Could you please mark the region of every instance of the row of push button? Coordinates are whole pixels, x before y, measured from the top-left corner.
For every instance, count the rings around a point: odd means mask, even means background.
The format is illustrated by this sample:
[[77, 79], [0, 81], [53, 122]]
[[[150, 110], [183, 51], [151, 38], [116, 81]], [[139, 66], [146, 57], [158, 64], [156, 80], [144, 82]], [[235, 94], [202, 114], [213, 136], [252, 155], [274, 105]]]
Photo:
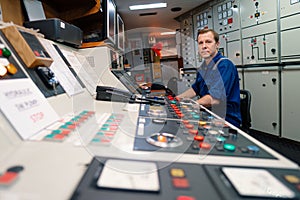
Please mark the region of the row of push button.
[[102, 124], [94, 137], [91, 141], [90, 143], [94, 145], [106, 145], [111, 144], [112, 141], [115, 136], [116, 132], [118, 129], [123, 119], [123, 115], [119, 114], [114, 114], [112, 113], [105, 122], [105, 123]]
[[[69, 120], [68, 120], [61, 124], [58, 128], [51, 130], [51, 132], [44, 137], [44, 140], [52, 141], [56, 141], [61, 142], [63, 141], [70, 136], [71, 133], [77, 128], [81, 127], [86, 121], [95, 116], [95, 112], [91, 111], [88, 111], [84, 110], [79, 114]], [[64, 120], [65, 119], [60, 120], [63, 122]]]
[[[172, 168], [170, 169], [170, 173], [172, 180], [172, 184], [174, 188], [179, 189], [189, 189], [190, 185], [189, 181], [186, 177], [185, 172], [183, 169], [179, 168]], [[196, 198], [192, 196], [180, 195], [181, 196], [177, 196], [176, 200], [195, 200]]]

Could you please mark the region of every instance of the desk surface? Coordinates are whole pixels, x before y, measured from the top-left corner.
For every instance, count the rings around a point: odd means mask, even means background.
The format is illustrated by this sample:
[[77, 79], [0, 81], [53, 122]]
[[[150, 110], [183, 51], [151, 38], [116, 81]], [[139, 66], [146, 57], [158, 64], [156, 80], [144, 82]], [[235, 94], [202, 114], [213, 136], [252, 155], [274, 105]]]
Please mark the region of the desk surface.
[[8, 187], [0, 186], [0, 199], [54, 199], [61, 200], [70, 198], [91, 160], [95, 156], [132, 159], [138, 160], [161, 161], [172, 163], [176, 162], [219, 165], [253, 166], [297, 169], [298, 165], [289, 160], [240, 130], [238, 132], [261, 148], [262, 148], [278, 159], [247, 158], [224, 156], [201, 155], [163, 152], [134, 151], [133, 146], [139, 110], [139, 105], [130, 105], [123, 103], [112, 103], [108, 102], [94, 101], [92, 106], [98, 118], [103, 113], [119, 113], [124, 114], [124, 119], [111, 144], [106, 146], [89, 146], [77, 145], [73, 142], [65, 142], [59, 143], [47, 141], [21, 141], [7, 145], [7, 149], [9, 149], [9, 153], [0, 157], [0, 172], [5, 172], [6, 169], [12, 166], [20, 165], [25, 168], [19, 175], [19, 179], [14, 183]]

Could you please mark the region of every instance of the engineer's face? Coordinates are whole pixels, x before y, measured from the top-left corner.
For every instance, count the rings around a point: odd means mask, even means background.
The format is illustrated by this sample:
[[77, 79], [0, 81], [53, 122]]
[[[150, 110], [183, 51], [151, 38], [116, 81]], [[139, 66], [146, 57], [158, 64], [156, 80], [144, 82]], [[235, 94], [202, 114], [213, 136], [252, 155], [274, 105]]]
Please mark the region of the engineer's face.
[[219, 42], [216, 42], [214, 38], [214, 36], [212, 32], [206, 32], [208, 33], [200, 34], [199, 33], [198, 40], [198, 48], [200, 56], [207, 61], [209, 61], [217, 54], [219, 46]]

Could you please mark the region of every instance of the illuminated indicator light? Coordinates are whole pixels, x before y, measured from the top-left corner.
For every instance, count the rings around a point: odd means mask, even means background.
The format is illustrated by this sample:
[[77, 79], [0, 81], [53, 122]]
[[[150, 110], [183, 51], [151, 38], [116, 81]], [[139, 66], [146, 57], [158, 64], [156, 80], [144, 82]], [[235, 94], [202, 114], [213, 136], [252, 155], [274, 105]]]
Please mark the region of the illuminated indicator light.
[[40, 57], [40, 53], [39, 52], [35, 50], [36, 51], [33, 51], [36, 56], [39, 57]]
[[199, 141], [203, 141], [204, 140], [204, 136], [198, 135], [196, 136], [194, 136], [194, 140]]
[[223, 147], [225, 150], [231, 151], [235, 151], [236, 148], [235, 145], [229, 144], [224, 144]]
[[189, 124], [189, 120], [183, 120], [183, 122], [182, 120], [183, 124]]
[[59, 140], [64, 139], [65, 136], [61, 134], [58, 134], [54, 136], [54, 139], [58, 139]]
[[250, 18], [251, 19], [254, 17], [251, 15]]
[[184, 117], [184, 114], [180, 113], [176, 115], [179, 115], [177, 116], [181, 118]]
[[74, 125], [68, 125], [67, 128], [72, 130], [76, 129], [76, 125], [72, 124]]
[[57, 130], [53, 130], [52, 133], [53, 134], [59, 134], [63, 131], [59, 129], [55, 129]]
[[109, 131], [109, 127], [102, 127], [101, 130], [104, 131]]
[[188, 131], [190, 132], [188, 133], [195, 135], [199, 134], [198, 133], [198, 131], [193, 129]]
[[53, 138], [55, 134], [48, 134], [50, 135], [46, 135], [45, 138], [46, 139], [52, 139]]
[[291, 183], [294, 184], [299, 184], [300, 182], [300, 178], [294, 175], [286, 175], [284, 176], [285, 180], [286, 180]]
[[106, 132], [105, 135], [107, 137], [113, 137], [115, 134], [112, 132]]
[[199, 125], [202, 126], [206, 125], [206, 121], [199, 121]]
[[179, 196], [175, 199], [178, 200], [195, 200], [197, 199], [191, 196]]
[[5, 76], [7, 73], [7, 68], [1, 64], [0, 65], [0, 76]]
[[194, 117], [192, 118], [196, 119], [200, 119], [200, 116], [196, 114], [192, 116]]
[[216, 137], [217, 141], [221, 142], [225, 142], [226, 140], [227, 139], [221, 136], [217, 136], [219, 137]]
[[210, 149], [211, 147], [211, 145], [209, 143], [201, 142], [199, 145], [200, 148], [205, 149]]
[[189, 187], [189, 183], [187, 179], [185, 178], [173, 178], [172, 181], [174, 187], [179, 188], [187, 188]]
[[92, 142], [100, 142], [100, 139], [98, 138], [94, 138], [93, 137]]
[[228, 24], [232, 24], [233, 22], [233, 18], [229, 18], [228, 20]]
[[3, 48], [2, 51], [2, 53], [4, 57], [8, 57], [11, 56], [11, 52], [6, 48]]
[[247, 149], [250, 151], [254, 153], [258, 153], [260, 151], [259, 147], [258, 147], [254, 145], [251, 145], [247, 146]]
[[211, 127], [210, 125], [204, 125], [203, 128], [208, 129], [212, 128]]
[[17, 69], [14, 64], [10, 63], [7, 65], [6, 66], [8, 73], [12, 74], [12, 75], [16, 74], [18, 70]]
[[215, 135], [219, 134], [218, 133], [218, 131], [214, 130], [210, 130], [209, 129], [208, 134]]
[[191, 129], [195, 126], [192, 124], [186, 124], [185, 127], [189, 129]]
[[183, 169], [173, 168], [170, 170], [170, 173], [172, 177], [176, 177], [181, 178], [185, 176], [185, 173]]
[[167, 138], [165, 136], [159, 135], [157, 138], [158, 141], [161, 142], [167, 142]]
[[98, 134], [96, 135], [103, 136], [104, 134], [104, 133], [100, 131], [96, 133]]
[[62, 130], [61, 134], [67, 135], [71, 133], [71, 131], [69, 130]]
[[112, 130], [113, 131], [118, 129], [118, 126], [110, 126], [110, 130]]
[[101, 143], [110, 143], [112, 141], [109, 139], [101, 139]]

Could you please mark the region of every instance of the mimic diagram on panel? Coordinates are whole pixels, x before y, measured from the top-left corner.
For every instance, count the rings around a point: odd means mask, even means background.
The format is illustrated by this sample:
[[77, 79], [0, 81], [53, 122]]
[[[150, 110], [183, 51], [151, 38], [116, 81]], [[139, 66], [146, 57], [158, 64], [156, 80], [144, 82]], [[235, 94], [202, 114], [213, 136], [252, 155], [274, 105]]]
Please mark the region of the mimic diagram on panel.
[[277, 61], [278, 57], [277, 54], [276, 39], [276, 35], [274, 34], [269, 34], [271, 35], [254, 36], [250, 38], [246, 39], [243, 40], [244, 45], [243, 43], [244, 49], [243, 47], [244, 53], [244, 63], [246, 64], [250, 64], [259, 63], [263, 61]]

